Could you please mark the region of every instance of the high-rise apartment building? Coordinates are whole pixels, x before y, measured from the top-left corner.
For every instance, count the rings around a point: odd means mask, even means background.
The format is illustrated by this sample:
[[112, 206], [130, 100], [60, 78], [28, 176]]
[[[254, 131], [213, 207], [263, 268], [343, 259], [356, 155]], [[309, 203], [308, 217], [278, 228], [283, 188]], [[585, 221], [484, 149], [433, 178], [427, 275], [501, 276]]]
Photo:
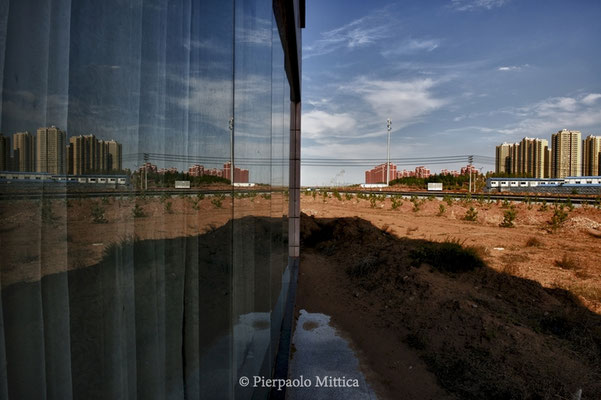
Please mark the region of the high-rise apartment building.
[[552, 174], [552, 153], [551, 148], [547, 147], [545, 154], [545, 159], [544, 163], [545, 173], [544, 177], [547, 178], [551, 178]]
[[520, 147], [520, 143], [519, 142], [510, 145], [510, 173], [515, 175], [519, 173], [519, 167], [521, 164], [521, 152], [519, 151]]
[[108, 155], [108, 160], [107, 171], [122, 171], [122, 145], [114, 140], [104, 141], [107, 147]]
[[68, 163], [68, 168], [69, 174], [79, 175], [88, 174], [103, 174], [112, 171], [117, 171], [122, 169], [122, 148], [121, 144], [113, 140], [109, 141], [98, 140], [94, 135], [81, 135], [69, 138]]
[[40, 128], [37, 130], [36, 145], [36, 172], [45, 172], [53, 174], [66, 174], [66, 133], [55, 126]]
[[601, 136], [595, 136], [589, 135], [583, 142], [583, 151], [582, 158], [583, 162], [582, 167], [582, 174], [586, 176], [596, 176], [601, 175]]
[[582, 168], [581, 146], [582, 148], [581, 132], [564, 129], [552, 135], [552, 178], [561, 178], [569, 176], [581, 176]]
[[11, 169], [10, 144], [10, 138], [0, 133], [0, 171], [6, 171]]
[[12, 165], [10, 151], [10, 138], [0, 133], [0, 171], [6, 171], [10, 169]]
[[26, 172], [32, 172], [36, 170], [35, 165], [36, 158], [35, 151], [35, 137], [27, 131], [23, 132], [20, 132], [13, 134], [13, 169], [17, 171]]
[[518, 172], [519, 175], [537, 178], [544, 178], [549, 176], [545, 176], [545, 159], [548, 148], [548, 142], [546, 139], [530, 138], [527, 137], [522, 139], [519, 145], [520, 159], [520, 166]]
[[549, 167], [548, 156], [549, 152], [548, 141], [544, 139], [532, 138], [525, 137], [520, 142], [512, 144], [504, 143], [496, 147], [496, 173], [506, 173], [521, 176], [527, 176], [539, 178], [549, 177]]
[[511, 149], [513, 145], [508, 143], [503, 143], [503, 144], [496, 146], [496, 156], [495, 171], [497, 174], [504, 173], [510, 173], [511, 169]]

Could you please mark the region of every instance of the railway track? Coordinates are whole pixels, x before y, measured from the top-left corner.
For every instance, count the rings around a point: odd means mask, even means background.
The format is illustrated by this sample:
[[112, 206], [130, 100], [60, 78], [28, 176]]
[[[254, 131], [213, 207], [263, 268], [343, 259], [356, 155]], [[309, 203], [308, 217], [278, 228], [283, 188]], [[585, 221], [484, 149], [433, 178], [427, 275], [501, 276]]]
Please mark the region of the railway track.
[[[356, 190], [344, 190], [338, 190], [339, 193], [343, 194], [347, 193], [355, 195], [360, 193], [367, 195], [373, 194], [389, 196], [400, 195], [404, 197], [408, 197], [415, 196], [424, 198], [433, 197], [441, 199], [446, 196], [457, 199], [463, 199], [471, 196], [472, 200], [477, 200], [480, 198], [487, 200], [503, 200], [523, 202], [525, 201], [540, 202], [545, 201], [549, 203], [558, 202], [564, 202], [569, 199], [573, 204], [591, 203], [601, 198], [601, 197], [592, 195], [562, 195], [534, 194], [520, 194], [498, 193], [486, 193], [482, 192], [469, 194], [465, 192], [457, 192], [445, 191], [441, 192], [415, 191]], [[328, 193], [332, 193], [336, 190], [327, 189]], [[327, 190], [320, 190], [316, 190], [321, 193]]]
[[[200, 188], [182, 189], [153, 189], [144, 191], [134, 190], [110, 190], [80, 191], [66, 190], [7, 191], [0, 188], [0, 200], [33, 199], [87, 198], [110, 197], [137, 197], [144, 196], [153, 197], [165, 195], [175, 196], [182, 195], [196, 195], [200, 194], [211, 195], [223, 195], [255, 193], [258, 195], [266, 193], [285, 192], [284, 188], [270, 189], [261, 188], [253, 189], [204, 189]], [[537, 202], [545, 201], [549, 203], [570, 201], [575, 204], [590, 203], [598, 200], [600, 196], [570, 195], [525, 194], [491, 193], [481, 193], [471, 193], [473, 201], [482, 198], [489, 200], [504, 200], [522, 202], [528, 201]], [[465, 192], [455, 192], [447, 191], [439, 192], [417, 191], [357, 190], [340, 189], [336, 190], [342, 194], [361, 194], [368, 195], [372, 194], [388, 196], [399, 195], [405, 197], [417, 196], [422, 198], [433, 197], [441, 199], [445, 196], [457, 199], [464, 199], [471, 195]], [[320, 194], [326, 191], [330, 194], [335, 193], [335, 189], [312, 189]], [[307, 189], [300, 189], [304, 193]]]

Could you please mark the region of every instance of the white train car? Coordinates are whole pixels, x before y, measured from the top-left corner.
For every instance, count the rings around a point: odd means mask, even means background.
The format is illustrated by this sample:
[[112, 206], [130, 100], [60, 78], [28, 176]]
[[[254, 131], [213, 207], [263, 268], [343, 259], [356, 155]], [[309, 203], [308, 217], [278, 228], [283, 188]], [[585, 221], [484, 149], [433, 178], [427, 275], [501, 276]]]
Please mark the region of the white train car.
[[487, 178], [486, 191], [491, 192], [543, 192], [566, 193], [571, 193], [592, 194], [601, 193], [601, 176], [585, 176], [583, 177], [549, 178]]
[[77, 184], [111, 186], [125, 186], [129, 185], [129, 177], [126, 175], [55, 175], [47, 173], [31, 172], [24, 172], [2, 171], [0, 174], [0, 182], [5, 183], [52, 183]]

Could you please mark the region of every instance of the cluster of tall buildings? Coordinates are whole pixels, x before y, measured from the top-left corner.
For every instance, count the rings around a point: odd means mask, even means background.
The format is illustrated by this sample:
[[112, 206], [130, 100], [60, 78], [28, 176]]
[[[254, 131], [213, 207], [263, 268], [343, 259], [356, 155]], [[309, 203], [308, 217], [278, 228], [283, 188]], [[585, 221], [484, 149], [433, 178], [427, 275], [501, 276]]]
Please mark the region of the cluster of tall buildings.
[[[190, 167], [189, 168], [187, 174], [193, 177], [205, 176], [205, 175], [221, 177], [237, 183], [249, 183], [249, 170], [236, 167], [234, 167], [234, 180], [231, 179], [231, 163], [228, 162], [223, 165], [223, 169], [213, 168], [206, 168], [202, 165], [196, 164]], [[159, 174], [172, 173], [179, 173], [176, 167], [164, 168], [159, 168], [155, 165], [147, 162], [140, 169], [140, 171], [154, 172]]]
[[[423, 166], [418, 166], [413, 171], [404, 169], [401, 171], [398, 170], [396, 165], [390, 162], [389, 175], [389, 180], [399, 179], [407, 177], [424, 178], [428, 178], [432, 175], [431, 170]], [[368, 184], [386, 183], [386, 163], [383, 163], [370, 170], [365, 171], [365, 183]], [[454, 170], [443, 169], [440, 173], [442, 175], [453, 175], [451, 176], [467, 175], [471, 172], [477, 174], [478, 172], [473, 165], [468, 165], [461, 168], [461, 172]]]
[[580, 131], [573, 131], [564, 129], [552, 135], [551, 140], [551, 147], [546, 139], [531, 138], [527, 137], [516, 143], [504, 143], [496, 147], [496, 161], [495, 172], [537, 178], [562, 178], [570, 176], [596, 176], [601, 175], [601, 136], [594, 136], [590, 135], [582, 141]]
[[[396, 165], [390, 162], [389, 175], [389, 180], [411, 177], [420, 178], [428, 178], [432, 175], [431, 170], [423, 166], [418, 166], [413, 171], [404, 169], [401, 171], [398, 170]], [[370, 170], [365, 171], [365, 183], [368, 184], [386, 183], [386, 163], [383, 163]], [[478, 170], [473, 165], [469, 164], [464, 167], [462, 167], [460, 172], [455, 170], [442, 169], [439, 175], [451, 175], [456, 177], [462, 175], [466, 175], [470, 173], [478, 174]]]
[[66, 133], [55, 126], [38, 128], [35, 136], [28, 132], [19, 132], [12, 135], [12, 156], [10, 137], [0, 134], [0, 171], [39, 172], [59, 175], [72, 174], [70, 175], [103, 174], [122, 170], [122, 145], [114, 140], [99, 140], [93, 135], [82, 135], [70, 137], [67, 143]]

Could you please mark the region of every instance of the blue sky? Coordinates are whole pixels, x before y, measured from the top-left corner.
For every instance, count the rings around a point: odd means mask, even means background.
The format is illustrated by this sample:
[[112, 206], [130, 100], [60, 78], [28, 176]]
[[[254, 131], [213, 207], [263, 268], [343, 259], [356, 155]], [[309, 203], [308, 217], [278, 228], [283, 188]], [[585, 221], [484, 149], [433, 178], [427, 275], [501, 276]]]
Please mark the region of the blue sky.
[[[563, 128], [580, 130], [584, 136], [601, 134], [601, 1], [468, 0], [422, 1], [307, 0], [306, 28], [303, 32], [303, 124], [302, 150], [303, 158], [364, 158], [386, 160], [386, 118], [392, 118], [391, 158], [424, 157], [471, 154], [493, 157], [495, 145], [505, 142], [515, 142], [526, 136], [550, 140], [551, 134]], [[302, 167], [302, 185], [363, 182], [365, 168], [339, 165], [334, 167]], [[435, 171], [445, 167], [456, 168], [459, 164], [425, 164]], [[494, 169], [494, 165], [475, 163], [485, 171]]]

